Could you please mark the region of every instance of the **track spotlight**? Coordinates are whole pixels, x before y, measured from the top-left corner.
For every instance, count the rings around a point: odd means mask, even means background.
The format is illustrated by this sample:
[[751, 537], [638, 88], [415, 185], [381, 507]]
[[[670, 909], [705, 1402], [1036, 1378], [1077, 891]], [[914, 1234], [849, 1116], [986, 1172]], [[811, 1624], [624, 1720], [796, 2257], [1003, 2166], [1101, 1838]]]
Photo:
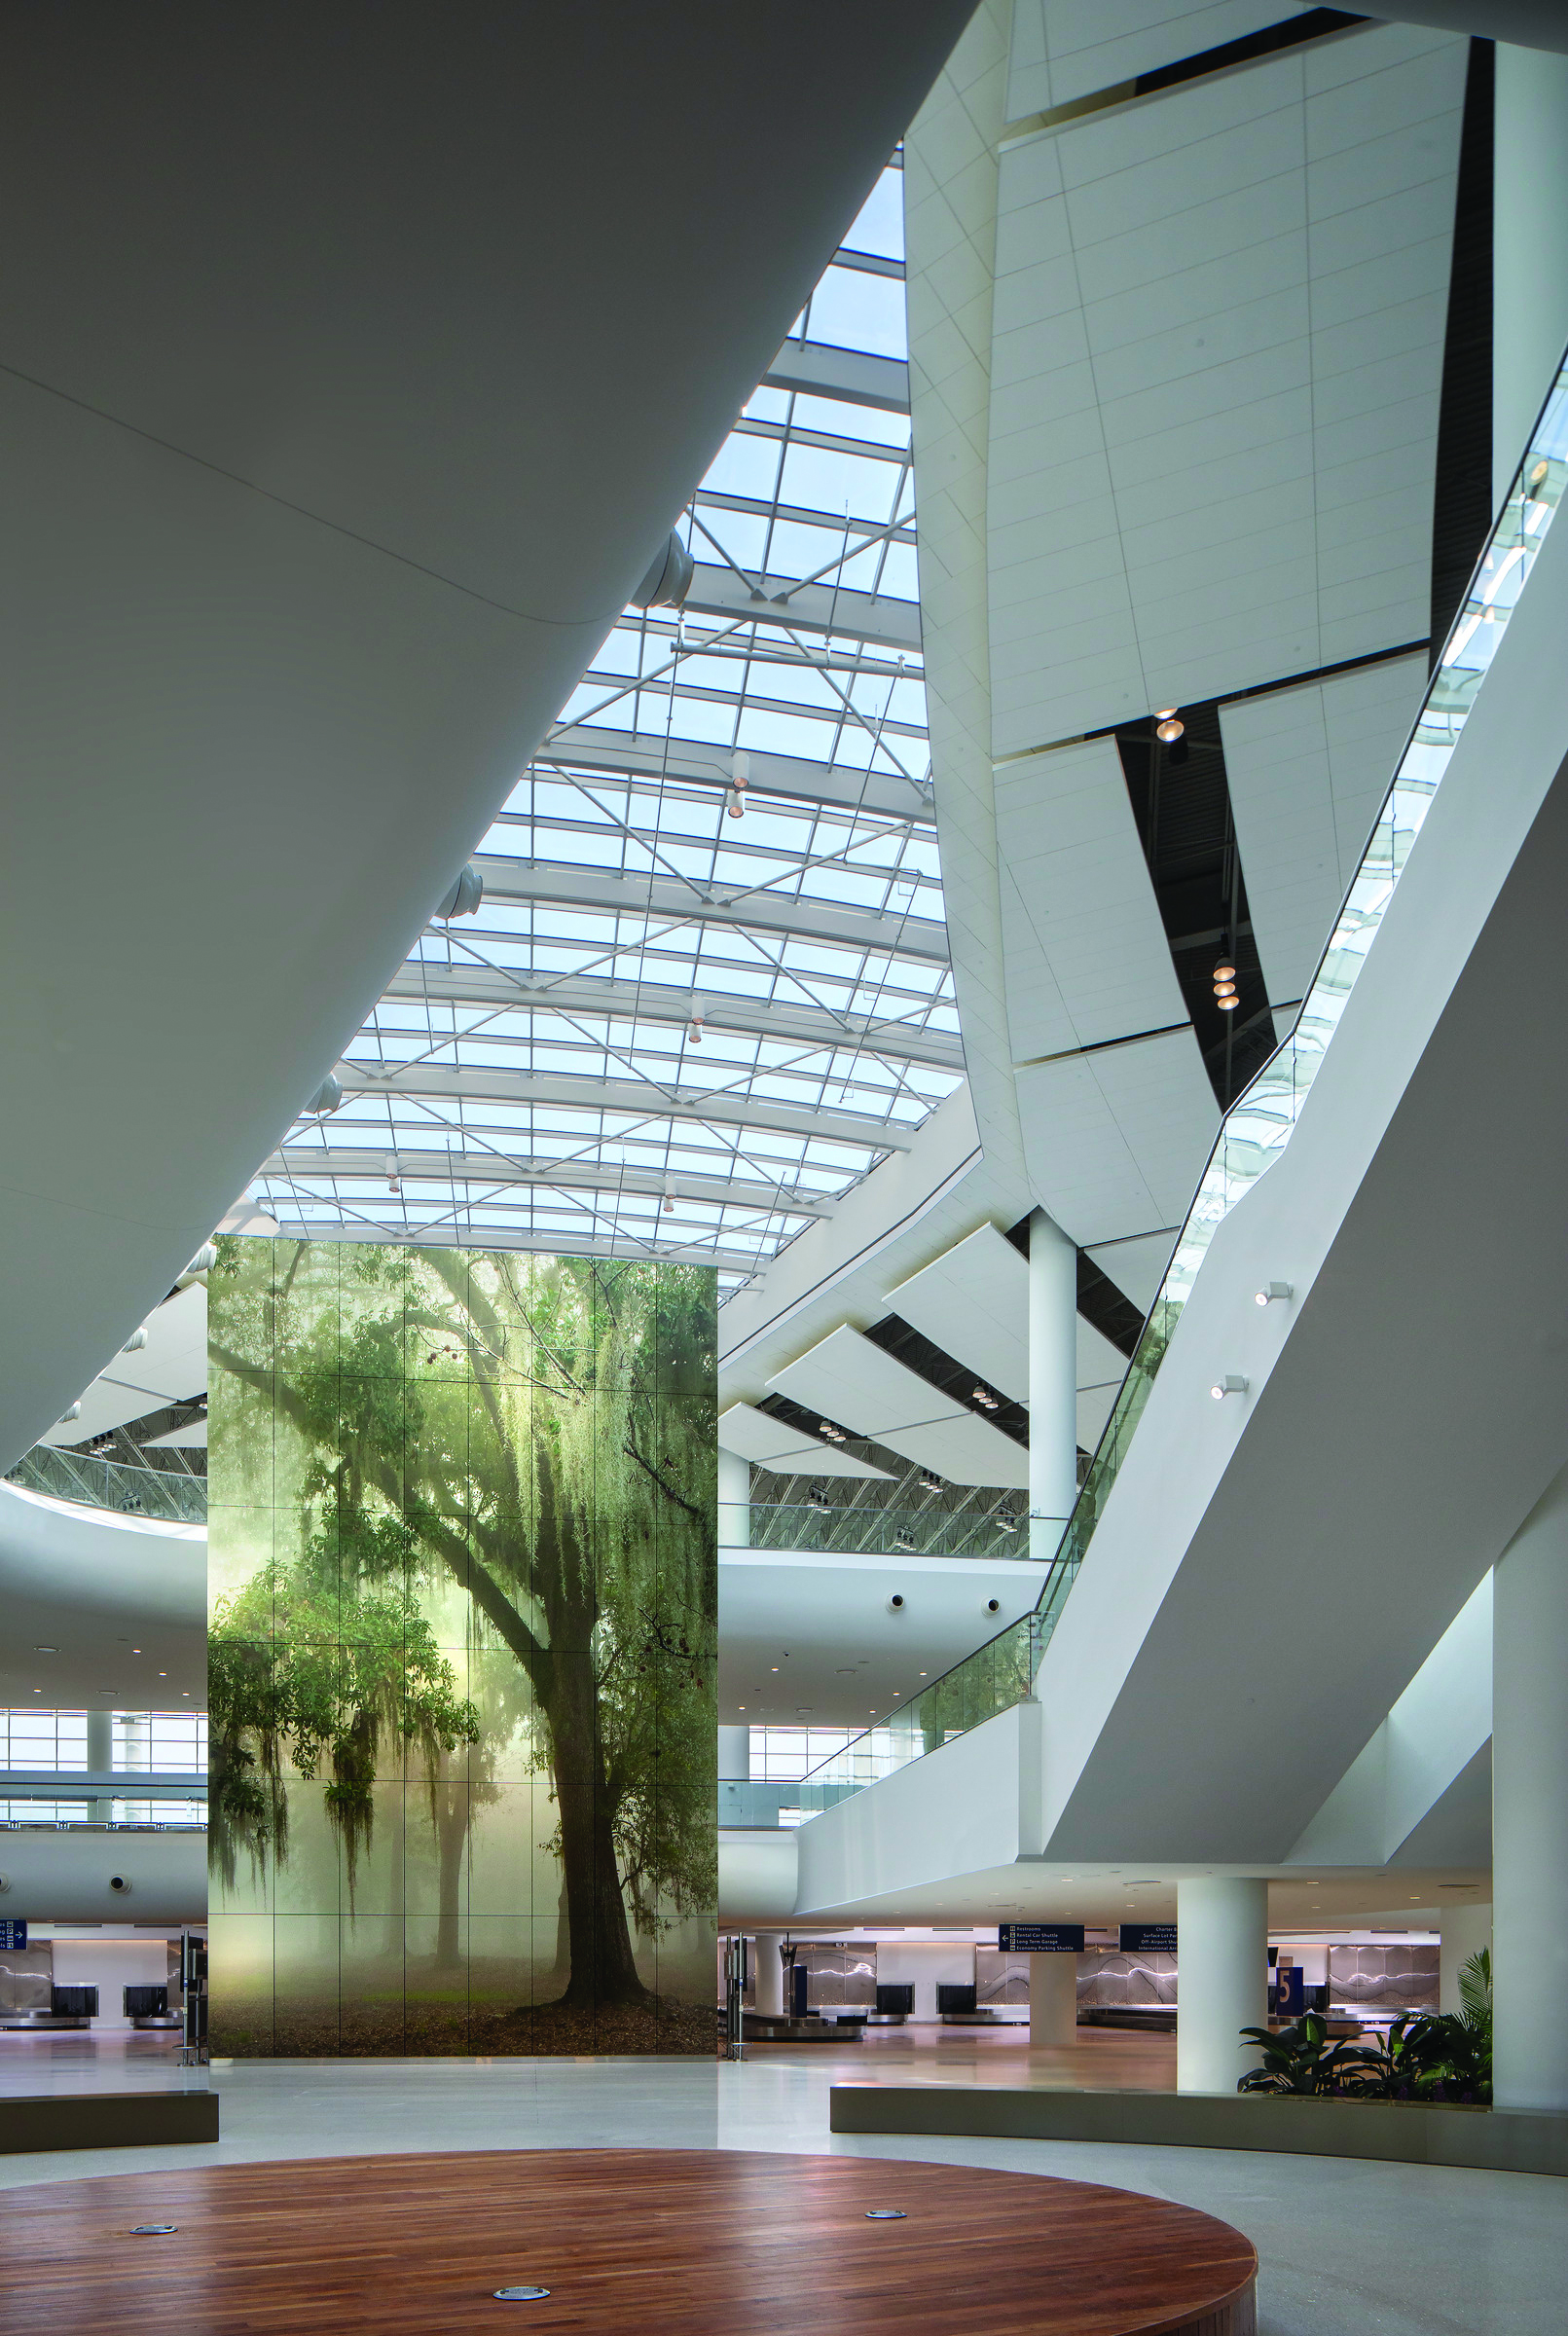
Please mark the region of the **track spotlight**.
[[934, 1492], [940, 1489], [940, 1480], [934, 1474], [928, 1470], [922, 1470], [918, 1480], [921, 1488], [929, 1492]]
[[383, 1164], [389, 1192], [395, 1195], [401, 1194], [401, 1186], [398, 1160], [395, 1155], [387, 1155]]
[[691, 553], [673, 530], [667, 540], [656, 553], [642, 580], [632, 595], [632, 604], [644, 609], [656, 606], [681, 606], [694, 580], [695, 565]]
[[434, 911], [435, 919], [445, 921], [477, 913], [483, 894], [483, 882], [479, 869], [473, 862], [468, 862]]
[[[335, 1112], [342, 1103], [344, 1090], [341, 1081], [335, 1074], [329, 1074], [303, 1108], [300, 1116], [323, 1117]], [[193, 1263], [191, 1270], [198, 1270]]]
[[731, 785], [726, 807], [728, 816], [733, 819], [743, 818], [745, 810], [745, 793], [748, 785], [749, 769], [749, 754], [744, 749], [735, 752], [732, 756]]
[[1232, 1395], [1243, 1395], [1248, 1392], [1249, 1382], [1247, 1377], [1229, 1372], [1222, 1379], [1212, 1386], [1210, 1391], [1213, 1399], [1219, 1401]]
[[666, 1175], [663, 1184], [662, 1213], [672, 1215], [675, 1211], [675, 1203], [673, 1178]]
[[1293, 1295], [1293, 1285], [1283, 1281], [1271, 1281], [1256, 1292], [1255, 1302], [1260, 1307], [1265, 1307], [1271, 1302], [1289, 1299]]
[[690, 1003], [688, 1035], [688, 1042], [694, 1045], [701, 1043], [705, 1014], [705, 1002], [694, 994]]
[[1172, 708], [1157, 711], [1155, 735], [1163, 744], [1174, 744], [1185, 735], [1185, 725], [1179, 717], [1177, 710]]

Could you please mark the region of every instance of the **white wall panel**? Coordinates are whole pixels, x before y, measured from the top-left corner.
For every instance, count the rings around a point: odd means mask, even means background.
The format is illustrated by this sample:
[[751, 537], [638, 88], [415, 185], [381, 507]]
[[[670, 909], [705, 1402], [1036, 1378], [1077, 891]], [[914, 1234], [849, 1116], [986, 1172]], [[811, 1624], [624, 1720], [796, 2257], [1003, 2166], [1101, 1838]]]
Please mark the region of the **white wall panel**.
[[1185, 701], [1224, 694], [1424, 637], [1428, 626], [1433, 472], [1466, 43], [1417, 28], [1379, 25], [1026, 139], [1001, 156], [990, 455], [991, 626], [994, 751], [1004, 756]]
[[1028, 1260], [995, 1225], [983, 1225], [923, 1270], [886, 1293], [888, 1308], [1009, 1399], [1027, 1404], [1029, 1392], [1028, 1317]]
[[1124, 0], [1112, 11], [1101, 0], [1016, 0], [1007, 84], [1007, 116], [1010, 121], [1108, 89], [1285, 20], [1313, 0], [1202, 0], [1200, 5], [1181, 5], [1179, 0]]
[[848, 1427], [873, 1439], [952, 1481], [1027, 1487], [1028, 1452], [993, 1425], [947, 1397], [856, 1331], [843, 1326], [771, 1379], [768, 1386]]
[[1034, 1187], [1047, 1211], [1083, 1247], [1180, 1223], [1185, 1216], [1219, 1123], [1218, 1107], [1190, 1030], [1135, 1045], [1115, 1047], [1018, 1072], [1020, 1116]]
[[1147, 1315], [1154, 1301], [1174, 1249], [1175, 1227], [1167, 1230], [1116, 1240], [1091, 1249], [1088, 1254], [1101, 1270]]
[[1358, 863], [1425, 689], [1426, 659], [1418, 655], [1341, 675], [1326, 681], [1223, 705], [1220, 712], [1226, 770], [1254, 931], [1271, 1001], [1291, 1001], [1302, 997]]
[[1113, 739], [1101, 738], [1004, 767], [996, 774], [996, 801], [1003, 945], [1009, 1025], [1015, 1063], [1180, 1022], [1186, 1017]]
[[745, 1403], [734, 1404], [718, 1416], [717, 1439], [720, 1449], [781, 1474], [812, 1473], [822, 1478], [888, 1479], [888, 1473], [829, 1443], [802, 1434], [763, 1410]]

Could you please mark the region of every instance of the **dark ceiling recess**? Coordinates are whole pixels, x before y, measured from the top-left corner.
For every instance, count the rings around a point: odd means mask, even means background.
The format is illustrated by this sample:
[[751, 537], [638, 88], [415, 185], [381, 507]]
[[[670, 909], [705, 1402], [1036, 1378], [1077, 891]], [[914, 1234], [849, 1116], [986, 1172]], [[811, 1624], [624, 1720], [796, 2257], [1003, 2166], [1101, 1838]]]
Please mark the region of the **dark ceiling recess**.
[[1471, 39], [1462, 123], [1435, 470], [1430, 656], [1434, 668], [1489, 533], [1493, 516], [1492, 477], [1493, 199], [1495, 49], [1489, 39]]
[[[1130, 1358], [1134, 1352], [1144, 1322], [1144, 1314], [1116, 1284], [1096, 1265], [1085, 1250], [1076, 1252], [1076, 1312]], [[1006, 1229], [1005, 1238], [1027, 1259], [1030, 1251], [1030, 1220], [1027, 1216]]]
[[1078, 1251], [1076, 1311], [1125, 1356], [1131, 1359], [1144, 1326], [1143, 1312], [1091, 1259], [1085, 1251]]
[[[869, 1327], [862, 1335], [943, 1394], [989, 1421], [1026, 1447], [1028, 1443], [1028, 1408], [1009, 1400], [894, 1314]], [[997, 1400], [995, 1409], [975, 1401], [975, 1390], [982, 1387]]]
[[[1276, 1035], [1250, 920], [1226, 779], [1217, 702], [1179, 709], [1185, 734], [1171, 746], [1156, 740], [1152, 716], [1114, 732], [1136, 821], [1181, 989], [1219, 1103], [1226, 1109], [1275, 1049]], [[1214, 970], [1223, 949], [1235, 967], [1239, 1004], [1231, 1013], [1222, 1012], [1215, 999]]]

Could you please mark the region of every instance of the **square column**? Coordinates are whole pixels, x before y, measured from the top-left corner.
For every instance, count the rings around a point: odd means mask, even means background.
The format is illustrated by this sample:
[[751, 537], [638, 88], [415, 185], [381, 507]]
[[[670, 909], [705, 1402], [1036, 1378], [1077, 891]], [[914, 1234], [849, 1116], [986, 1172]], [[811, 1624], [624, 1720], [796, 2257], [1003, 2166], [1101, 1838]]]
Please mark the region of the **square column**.
[[1493, 1700], [1493, 1953], [1495, 2002], [1494, 2089], [1496, 2106], [1523, 2110], [1568, 2112], [1568, 1474], [1561, 1471], [1497, 1563], [1494, 1575]]

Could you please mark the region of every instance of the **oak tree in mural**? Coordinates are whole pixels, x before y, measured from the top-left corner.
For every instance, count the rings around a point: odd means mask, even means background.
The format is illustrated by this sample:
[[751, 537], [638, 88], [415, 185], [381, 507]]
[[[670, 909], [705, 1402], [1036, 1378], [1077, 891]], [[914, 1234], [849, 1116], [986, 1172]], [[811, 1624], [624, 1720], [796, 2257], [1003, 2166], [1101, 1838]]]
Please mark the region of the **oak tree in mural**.
[[282, 1358], [273, 1399], [308, 1446], [295, 1557], [274, 1560], [217, 1608], [211, 1637], [212, 1826], [219, 1864], [287, 1855], [286, 1762], [322, 1786], [348, 1866], [371, 1832], [380, 1747], [400, 1736], [425, 1777], [445, 1873], [468, 1805], [447, 1790], [455, 1752], [486, 1744], [488, 1715], [462, 1697], [419, 1604], [419, 1586], [445, 1576], [472, 1598], [481, 1642], [509, 1649], [523, 1674], [506, 1728], [526, 1713], [553, 1780], [570, 1967], [563, 2007], [646, 2001], [631, 1935], [712, 1908], [716, 1882], [712, 1795], [715, 1607], [713, 1276], [682, 1265], [346, 1246], [328, 1305], [310, 1291], [307, 1246], [277, 1245], [277, 1288], [245, 1292], [239, 1246], [222, 1241], [213, 1283], [212, 1362], [236, 1372], [252, 1367], [263, 1332]]

